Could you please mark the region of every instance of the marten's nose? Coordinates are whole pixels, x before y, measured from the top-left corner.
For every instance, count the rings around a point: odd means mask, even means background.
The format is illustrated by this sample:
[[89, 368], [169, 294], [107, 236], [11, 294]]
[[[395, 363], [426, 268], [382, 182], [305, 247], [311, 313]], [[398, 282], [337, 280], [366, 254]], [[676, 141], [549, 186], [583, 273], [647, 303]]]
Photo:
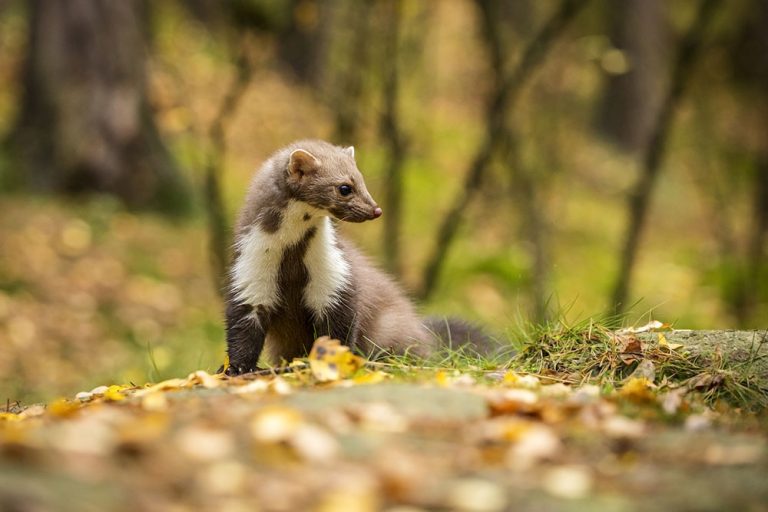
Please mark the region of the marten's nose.
[[380, 207], [376, 207], [373, 211], [373, 213], [372, 214], [374, 219], [375, 219], [381, 216], [383, 212], [381, 208]]

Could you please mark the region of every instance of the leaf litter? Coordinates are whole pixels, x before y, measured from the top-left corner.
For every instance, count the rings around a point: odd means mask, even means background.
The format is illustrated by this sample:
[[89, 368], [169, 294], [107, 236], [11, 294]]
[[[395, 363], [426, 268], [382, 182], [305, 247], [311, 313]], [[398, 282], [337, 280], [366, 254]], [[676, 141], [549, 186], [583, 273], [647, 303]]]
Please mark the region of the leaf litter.
[[[606, 337], [614, 358], [609, 363], [623, 379], [577, 379], [569, 368], [532, 373], [508, 369], [413, 367], [398, 361], [370, 364], [333, 339], [319, 338], [307, 359], [293, 362], [289, 370], [234, 377], [198, 372], [148, 385], [105, 385], [42, 405], [0, 413], [0, 506], [27, 500], [43, 510], [63, 509], [63, 499], [83, 505], [78, 510], [390, 510], [455, 510], [476, 511], [556, 509], [574, 501], [594, 504], [595, 509], [679, 509], [680, 496], [692, 494], [692, 503], [725, 499], [716, 492], [723, 482], [739, 491], [727, 494], [727, 504], [736, 508], [768, 503], [768, 489], [750, 484], [768, 469], [765, 418], [722, 403], [707, 403], [706, 393], [726, 378], [716, 371], [674, 381], [658, 369], [664, 365], [660, 353], [674, 358], [678, 350], [660, 336], [653, 346], [629, 332]], [[20, 479], [42, 483], [51, 478], [71, 481], [70, 496], [53, 494], [44, 487], [4, 485]], [[460, 409], [453, 416], [430, 412], [469, 403], [479, 404], [480, 409]], [[307, 408], [290, 397], [328, 401], [322, 408]], [[114, 494], [87, 494], [93, 482], [109, 485]], [[374, 400], [362, 392], [367, 388], [381, 391]]]

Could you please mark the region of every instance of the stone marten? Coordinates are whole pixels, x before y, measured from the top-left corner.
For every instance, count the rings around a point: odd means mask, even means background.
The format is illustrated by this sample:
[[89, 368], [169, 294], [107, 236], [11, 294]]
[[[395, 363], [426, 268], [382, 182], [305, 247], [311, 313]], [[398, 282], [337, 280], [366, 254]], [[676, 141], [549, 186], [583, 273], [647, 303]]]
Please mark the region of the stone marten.
[[[338, 339], [358, 352], [368, 356], [385, 353], [429, 355], [442, 343], [432, 332], [450, 332], [450, 325], [434, 320], [435, 330], [416, 313], [414, 306], [393, 280], [377, 268], [350, 243], [337, 233], [335, 221], [362, 222], [380, 217], [383, 211], [371, 196], [355, 161], [354, 147], [341, 147], [319, 140], [302, 140], [276, 151], [254, 175], [236, 226], [233, 263], [230, 268], [226, 310], [227, 351], [229, 359], [228, 374], [235, 375], [255, 371], [263, 349], [272, 363], [305, 356], [316, 338], [325, 335]], [[473, 329], [465, 325], [456, 325], [462, 336], [472, 334]]]

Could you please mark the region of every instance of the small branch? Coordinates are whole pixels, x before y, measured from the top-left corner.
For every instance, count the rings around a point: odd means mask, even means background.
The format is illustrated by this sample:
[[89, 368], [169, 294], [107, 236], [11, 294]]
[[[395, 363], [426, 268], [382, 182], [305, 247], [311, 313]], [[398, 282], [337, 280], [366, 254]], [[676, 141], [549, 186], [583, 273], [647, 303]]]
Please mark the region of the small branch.
[[554, 43], [575, 16], [589, 2], [581, 0], [563, 0], [558, 9], [526, 47], [518, 65], [505, 79], [499, 80], [489, 102], [486, 114], [486, 134], [473, 159], [465, 178], [464, 185], [455, 198], [438, 231], [434, 251], [425, 268], [421, 298], [426, 300], [433, 293], [450, 246], [456, 235], [463, 213], [480, 188], [494, 153], [497, 149], [504, 133], [504, 125], [507, 112], [518, 100], [523, 87], [530, 79], [535, 71], [543, 62]]
[[650, 199], [666, 149], [671, 125], [675, 111], [684, 93], [690, 75], [700, 51], [704, 34], [721, 0], [702, 0], [695, 20], [684, 37], [674, 66], [669, 88], [664, 99], [653, 128], [650, 142], [644, 154], [642, 173], [628, 201], [628, 211], [629, 221], [624, 243], [617, 277], [612, 296], [612, 304], [617, 313], [622, 313], [626, 306], [632, 274], [635, 264], [641, 235], [646, 219]]

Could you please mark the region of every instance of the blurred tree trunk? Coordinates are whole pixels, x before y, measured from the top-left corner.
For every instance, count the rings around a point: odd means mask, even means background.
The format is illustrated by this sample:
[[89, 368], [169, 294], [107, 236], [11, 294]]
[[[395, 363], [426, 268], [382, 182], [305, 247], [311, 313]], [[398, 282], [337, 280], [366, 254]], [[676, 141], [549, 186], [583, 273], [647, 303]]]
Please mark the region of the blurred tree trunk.
[[[563, 0], [537, 33], [528, 41], [516, 66], [512, 71], [496, 78], [492, 93], [486, 108], [485, 130], [484, 137], [476, 151], [472, 160], [463, 185], [440, 224], [436, 237], [435, 247], [425, 267], [422, 288], [419, 296], [423, 299], [428, 299], [435, 289], [449, 249], [457, 233], [463, 215], [471, 201], [481, 188], [494, 155], [505, 144], [512, 145], [506, 125], [507, 114], [519, 99], [523, 88], [546, 58], [551, 48], [576, 15], [587, 5], [588, 1], [572, 0]], [[492, 67], [497, 68], [502, 65], [504, 59], [498, 48], [491, 50]], [[489, 4], [494, 4], [494, 0], [477, 0], [481, 9], [489, 8]], [[499, 37], [491, 34], [486, 37]]]
[[400, 54], [399, 44], [401, 9], [401, 0], [384, 0], [386, 20], [384, 30], [382, 64], [384, 75], [382, 82], [383, 108], [380, 121], [380, 130], [381, 136], [388, 150], [388, 159], [385, 165], [386, 192], [385, 194], [384, 209], [387, 213], [384, 219], [384, 246], [385, 262], [388, 270], [398, 276], [401, 270], [400, 251], [400, 230], [402, 211], [403, 181], [403, 167], [405, 156], [405, 143], [399, 120], [398, 109], [398, 100], [400, 85], [398, 58]]
[[695, 19], [683, 38], [673, 67], [672, 74], [662, 105], [655, 118], [650, 141], [644, 152], [641, 174], [628, 200], [628, 223], [624, 241], [620, 255], [619, 267], [611, 298], [611, 304], [615, 312], [621, 314], [626, 310], [632, 276], [652, 194], [666, 150], [674, 115], [686, 89], [691, 74], [703, 44], [703, 40], [710, 21], [722, 0], [701, 0]]
[[154, 207], [170, 211], [178, 211], [188, 206], [188, 194], [171, 157], [162, 143], [147, 100], [145, 61], [146, 25], [144, 4], [138, 0], [36, 0], [29, 3], [29, 38], [24, 77], [24, 95], [19, 117], [8, 141], [19, 180], [25, 185], [38, 190], [68, 193], [96, 191], [115, 195], [129, 205], [137, 207]]
[[295, 77], [312, 87], [319, 88], [326, 70], [326, 61], [323, 57], [330, 31], [335, 24], [337, 5], [327, 0], [288, 0], [289, 20], [277, 33], [277, 51], [280, 58], [289, 68]]
[[[531, 266], [529, 270], [529, 294], [531, 303], [530, 320], [542, 325], [547, 319], [547, 303], [549, 276], [548, 226], [545, 217], [541, 191], [542, 185], [530, 168], [526, 168], [520, 154], [518, 129], [514, 121], [508, 120], [499, 128], [502, 132], [499, 153], [512, 178], [512, 201], [517, 207], [521, 222], [522, 237], [526, 240], [526, 249], [530, 256]], [[511, 30], [516, 30], [513, 20], [514, 11], [507, 11], [511, 4], [498, 0], [483, 0], [478, 2], [481, 16], [482, 32], [494, 77], [494, 83], [499, 84], [503, 82], [509, 53], [507, 40]]]
[[341, 19], [340, 26], [336, 28], [343, 39], [340, 55], [335, 55], [327, 61], [327, 66], [333, 67], [336, 62], [341, 65], [334, 69], [329, 69], [335, 79], [331, 86], [332, 110], [336, 113], [334, 139], [339, 144], [357, 144], [361, 106], [365, 92], [364, 76], [368, 69], [371, 41], [370, 13], [374, 2], [354, 0], [344, 6], [345, 12]]
[[[608, 73], [598, 119], [598, 128], [603, 135], [623, 149], [632, 152], [641, 150], [647, 145], [658, 109], [661, 81], [664, 71], [663, 49], [666, 40], [665, 13], [666, 2], [662, 0], [615, 0], [608, 3], [613, 46], [622, 52], [608, 55], [610, 62], [604, 64]], [[626, 59], [627, 70], [622, 69], [621, 55]]]
[[730, 295], [729, 305], [740, 326], [760, 326], [762, 319], [758, 310], [761, 300], [765, 300], [768, 283], [766, 272], [766, 244], [768, 237], [768, 0], [756, 0], [750, 12], [751, 16], [744, 21], [744, 28], [731, 51], [731, 62], [733, 66], [733, 77], [737, 84], [751, 95], [750, 107], [761, 112], [763, 143], [748, 149], [754, 162], [754, 168], [751, 186], [753, 187], [752, 222], [749, 230], [746, 234], [746, 253], [738, 273], [739, 277], [736, 289]]

